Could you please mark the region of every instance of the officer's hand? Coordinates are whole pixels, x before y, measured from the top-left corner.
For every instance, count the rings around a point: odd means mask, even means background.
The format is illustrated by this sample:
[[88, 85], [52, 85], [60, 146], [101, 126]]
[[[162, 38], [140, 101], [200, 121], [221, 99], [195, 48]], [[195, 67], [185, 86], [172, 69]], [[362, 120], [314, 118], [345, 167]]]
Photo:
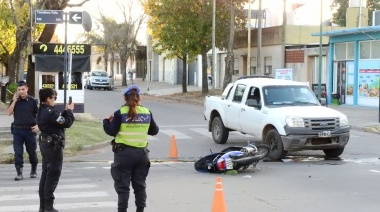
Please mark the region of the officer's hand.
[[70, 103], [72, 104], [67, 104], [66, 106], [66, 110], [74, 110], [74, 103]]
[[31, 131], [37, 133], [39, 130], [38, 125], [33, 126], [31, 129], [33, 130]]
[[113, 119], [114, 115], [112, 113], [110, 116], [105, 119], [107, 119], [111, 122]]

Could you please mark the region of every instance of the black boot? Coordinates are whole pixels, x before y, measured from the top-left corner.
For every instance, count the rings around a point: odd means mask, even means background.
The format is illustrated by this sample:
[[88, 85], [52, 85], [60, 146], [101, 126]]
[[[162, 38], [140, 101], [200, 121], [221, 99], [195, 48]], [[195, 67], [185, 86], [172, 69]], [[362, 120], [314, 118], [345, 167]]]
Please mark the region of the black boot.
[[16, 167], [17, 175], [14, 179], [16, 181], [18, 181], [23, 180], [22, 171], [23, 173], [23, 168], [21, 167]]
[[30, 176], [30, 178], [36, 178], [37, 174], [36, 172], [37, 166], [38, 165], [32, 165]]
[[44, 212], [60, 212], [54, 208], [50, 208], [52, 209], [45, 209]]
[[44, 212], [45, 208], [45, 200], [44, 199], [40, 199], [40, 203], [39, 212]]
[[58, 212], [58, 210], [57, 210], [53, 207], [54, 201], [55, 200], [45, 200], [45, 208], [44, 212]]
[[137, 207], [136, 212], [144, 212], [144, 207]]

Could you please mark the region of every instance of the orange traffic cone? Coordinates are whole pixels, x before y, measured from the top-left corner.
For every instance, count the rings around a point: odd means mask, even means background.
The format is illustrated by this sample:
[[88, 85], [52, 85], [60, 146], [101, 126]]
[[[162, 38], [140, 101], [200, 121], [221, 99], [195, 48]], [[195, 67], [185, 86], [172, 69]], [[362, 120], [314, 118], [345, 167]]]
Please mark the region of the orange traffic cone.
[[216, 187], [215, 188], [213, 202], [212, 208], [212, 212], [225, 212], [227, 211], [225, 202], [223, 190], [222, 186], [222, 182], [221, 177], [217, 177]]
[[176, 144], [175, 135], [172, 135], [171, 141], [169, 154], [169, 158], [174, 158], [172, 159], [178, 158], [178, 153]]

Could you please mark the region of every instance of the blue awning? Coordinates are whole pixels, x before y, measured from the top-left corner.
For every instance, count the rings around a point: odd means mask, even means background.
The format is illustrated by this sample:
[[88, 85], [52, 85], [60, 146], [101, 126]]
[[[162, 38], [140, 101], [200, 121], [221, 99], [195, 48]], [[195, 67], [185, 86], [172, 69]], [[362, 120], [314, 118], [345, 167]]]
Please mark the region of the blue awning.
[[[322, 32], [322, 36], [337, 36], [350, 34], [367, 33], [376, 32], [380, 32], [380, 26], [366, 26], [368, 27], [353, 28], [338, 30], [334, 30], [330, 31]], [[310, 34], [313, 36], [319, 36], [321, 35], [320, 32]]]

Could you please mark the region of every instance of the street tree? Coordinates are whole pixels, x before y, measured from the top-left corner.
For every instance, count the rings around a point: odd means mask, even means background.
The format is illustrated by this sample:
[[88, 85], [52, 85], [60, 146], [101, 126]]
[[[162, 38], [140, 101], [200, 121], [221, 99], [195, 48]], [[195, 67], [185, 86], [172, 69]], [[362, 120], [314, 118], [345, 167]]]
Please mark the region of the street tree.
[[[170, 58], [177, 57], [183, 61], [183, 69], [182, 84], [183, 92], [187, 92], [187, 62], [193, 60], [198, 54], [202, 55], [202, 92], [204, 95], [208, 93], [207, 72], [207, 53], [212, 47], [212, 13], [213, 0], [201, 0], [197, 1], [185, 0], [150, 0], [144, 2], [144, 8], [146, 13], [150, 16], [148, 24], [153, 43], [153, 47], [156, 52], [160, 54], [165, 53], [165, 57]], [[222, 49], [227, 48], [230, 16], [230, 1], [226, 1], [218, 0], [216, 6], [217, 9], [215, 14], [216, 18], [216, 40], [215, 44], [217, 48]], [[246, 1], [239, 0], [234, 2], [234, 4], [239, 4]], [[246, 20], [240, 16], [237, 16], [237, 19]]]
[[[349, 0], [333, 0], [331, 7], [332, 9], [336, 9], [336, 13], [333, 13], [333, 17], [332, 22], [339, 25], [340, 26], [346, 26], [346, 12], [349, 5]], [[368, 20], [368, 25], [371, 26], [372, 24], [372, 15], [373, 11], [380, 10], [380, 1], [378, 0], [367, 0], [368, 16], [369, 17], [361, 17], [363, 18], [367, 18]]]

